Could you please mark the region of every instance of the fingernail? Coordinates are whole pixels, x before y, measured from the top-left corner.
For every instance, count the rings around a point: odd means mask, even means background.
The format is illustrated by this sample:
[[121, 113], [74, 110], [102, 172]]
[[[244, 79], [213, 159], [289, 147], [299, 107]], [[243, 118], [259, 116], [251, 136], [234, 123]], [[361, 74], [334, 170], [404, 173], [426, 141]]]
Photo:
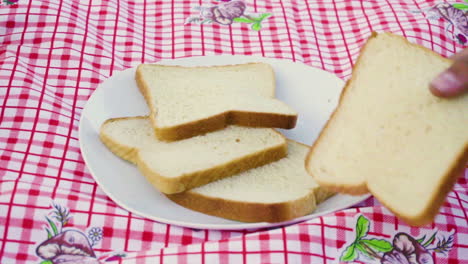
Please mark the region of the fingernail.
[[435, 95], [444, 97], [449, 96], [456, 95], [463, 85], [463, 83], [453, 72], [449, 71], [444, 71], [435, 78], [433, 80], [431, 83], [431, 90]]

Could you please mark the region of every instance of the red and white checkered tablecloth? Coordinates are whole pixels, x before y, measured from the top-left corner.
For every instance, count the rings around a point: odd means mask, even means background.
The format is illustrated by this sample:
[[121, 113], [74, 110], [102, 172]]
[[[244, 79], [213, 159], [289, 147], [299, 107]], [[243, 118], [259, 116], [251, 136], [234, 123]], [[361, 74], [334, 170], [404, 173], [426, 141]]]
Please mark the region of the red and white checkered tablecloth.
[[[394, 238], [401, 236], [418, 239], [428, 263], [468, 263], [468, 171], [460, 178], [433, 224], [419, 228], [405, 225], [372, 198], [355, 207], [294, 225], [266, 230], [236, 231], [196, 230], [147, 220], [122, 209], [106, 196], [93, 179], [86, 167], [80, 153], [78, 137], [78, 122], [86, 101], [101, 82], [118, 71], [141, 64], [166, 59], [205, 55], [226, 54], [253, 55], [289, 59], [331, 72], [344, 79], [349, 77], [360, 48], [372, 31], [390, 31], [404, 36], [445, 56], [449, 56], [462, 49], [466, 43], [468, 23], [464, 10], [468, 9], [468, 2], [461, 0], [449, 2], [442, 6], [439, 1], [405, 0], [359, 1], [243, 0], [247, 12], [258, 18], [263, 14], [272, 14], [259, 22], [235, 20], [231, 25], [224, 25], [215, 19], [209, 24], [206, 8], [197, 11], [196, 6], [229, 8], [229, 1], [192, 0], [120, 1], [50, 1], [2, 0], [0, 7], [0, 263], [173, 263], [378, 263], [398, 254], [403, 257], [393, 263], [406, 263], [416, 253], [404, 252], [393, 243]], [[62, 258], [51, 258], [41, 249], [52, 239], [62, 239]], [[436, 11], [444, 7], [460, 17], [435, 17]], [[66, 246], [77, 246], [82, 251], [66, 252]], [[357, 229], [363, 232], [356, 241]]]

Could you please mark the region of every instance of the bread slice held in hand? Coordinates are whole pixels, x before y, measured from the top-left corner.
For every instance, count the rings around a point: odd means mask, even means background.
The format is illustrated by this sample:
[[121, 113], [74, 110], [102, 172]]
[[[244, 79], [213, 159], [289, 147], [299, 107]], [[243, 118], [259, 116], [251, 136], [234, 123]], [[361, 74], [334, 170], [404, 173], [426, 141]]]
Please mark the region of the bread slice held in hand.
[[410, 225], [423, 225], [432, 221], [468, 160], [468, 95], [450, 99], [437, 98], [429, 92], [429, 83], [436, 75], [451, 65], [451, 61], [442, 57], [427, 49], [411, 43], [401, 37], [386, 33], [371, 35], [361, 52], [351, 78], [344, 89], [337, 108], [314, 144], [306, 160], [306, 169], [322, 185], [336, 191], [352, 194], [361, 194], [370, 192], [390, 210]]
[[268, 64], [260, 63], [248, 63], [250, 64], [203, 67], [189, 67], [142, 64], [136, 70], [136, 82], [150, 109], [150, 118], [154, 127], [156, 136], [161, 140], [174, 141], [221, 129], [230, 124], [254, 127], [270, 127], [290, 129], [296, 125], [297, 113], [284, 103], [274, 98], [275, 88], [275, 78], [273, 70]]
[[272, 163], [253, 169], [238, 174], [182, 193], [167, 195], [169, 199], [187, 208], [204, 213], [229, 219], [245, 222], [280, 222], [289, 220], [309, 214], [315, 210], [317, 204], [330, 197], [333, 193], [322, 188], [307, 173], [304, 167], [304, 160], [309, 147], [293, 141], [288, 140], [288, 156]]
[[272, 129], [264, 128], [253, 128], [234, 126], [230, 126], [222, 130], [191, 138], [174, 142], [164, 142], [156, 139], [150, 121], [147, 117], [131, 117], [127, 118], [116, 118], [110, 119], [103, 123], [100, 130], [100, 137], [102, 141], [113, 153], [122, 158], [136, 164], [141, 172], [154, 187], [164, 193], [177, 193], [259, 166], [275, 161], [285, 156], [287, 152], [286, 139], [279, 133]]

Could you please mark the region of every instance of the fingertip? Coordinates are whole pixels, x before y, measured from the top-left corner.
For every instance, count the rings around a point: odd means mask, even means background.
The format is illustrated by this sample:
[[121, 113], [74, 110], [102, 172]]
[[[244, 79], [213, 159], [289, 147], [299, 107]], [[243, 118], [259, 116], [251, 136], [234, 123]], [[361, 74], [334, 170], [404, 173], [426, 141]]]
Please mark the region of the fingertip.
[[451, 97], [456, 96], [464, 92], [464, 83], [451, 71], [448, 70], [441, 73], [431, 81], [430, 86], [430, 90], [433, 95], [440, 97]]
[[433, 95], [434, 95], [438, 97], [445, 97], [444, 93], [440, 91], [437, 87], [438, 86], [434, 86], [432, 83], [432, 81], [429, 87], [430, 91]]

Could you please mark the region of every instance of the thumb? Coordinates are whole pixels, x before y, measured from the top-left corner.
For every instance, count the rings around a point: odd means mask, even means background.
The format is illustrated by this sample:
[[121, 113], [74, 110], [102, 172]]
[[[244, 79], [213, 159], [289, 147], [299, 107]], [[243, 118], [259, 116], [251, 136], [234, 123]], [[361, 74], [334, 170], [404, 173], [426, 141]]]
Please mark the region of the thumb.
[[446, 70], [433, 79], [430, 85], [430, 89], [433, 94], [440, 97], [453, 97], [468, 92], [468, 49], [465, 50], [458, 54], [453, 57], [454, 63]]

